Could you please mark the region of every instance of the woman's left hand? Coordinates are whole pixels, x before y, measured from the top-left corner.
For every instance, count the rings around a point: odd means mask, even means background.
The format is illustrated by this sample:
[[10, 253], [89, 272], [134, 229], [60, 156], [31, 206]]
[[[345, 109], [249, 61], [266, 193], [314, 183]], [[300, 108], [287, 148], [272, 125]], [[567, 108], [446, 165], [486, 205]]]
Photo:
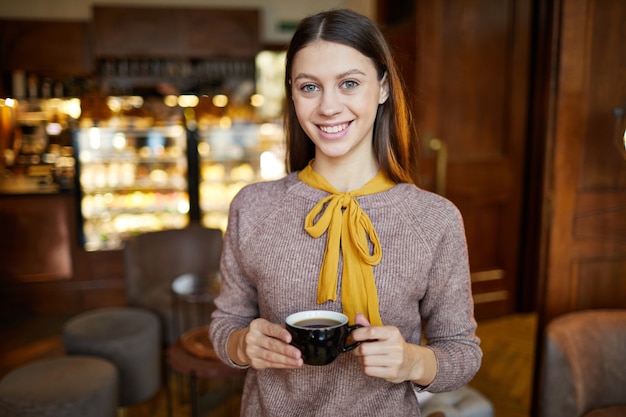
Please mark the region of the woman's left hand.
[[408, 380], [423, 385], [430, 385], [436, 373], [436, 360], [431, 349], [406, 342], [397, 327], [391, 326], [372, 326], [362, 314], [357, 314], [355, 322], [363, 327], [352, 331], [352, 339], [362, 342], [352, 353], [357, 357], [362, 370], [367, 375], [382, 378], [393, 383], [400, 383]]

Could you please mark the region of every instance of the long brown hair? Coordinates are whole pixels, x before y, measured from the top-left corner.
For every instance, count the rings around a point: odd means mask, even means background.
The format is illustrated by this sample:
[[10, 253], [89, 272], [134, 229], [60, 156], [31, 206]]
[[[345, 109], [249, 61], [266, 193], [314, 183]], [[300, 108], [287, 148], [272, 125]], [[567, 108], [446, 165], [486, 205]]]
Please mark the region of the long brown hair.
[[389, 97], [384, 103], [379, 105], [374, 125], [373, 142], [374, 151], [381, 170], [391, 179], [396, 182], [416, 183], [417, 175], [417, 135], [412, 126], [411, 116], [403, 90], [402, 81], [386, 40], [374, 22], [364, 16], [352, 11], [343, 9], [323, 12], [307, 17], [300, 22], [291, 40], [286, 55], [285, 90], [286, 95], [285, 128], [287, 144], [287, 170], [291, 172], [303, 169], [315, 155], [315, 147], [298, 122], [291, 93], [291, 85], [290, 81], [293, 62], [296, 53], [314, 41], [321, 40], [339, 43], [352, 47], [372, 60], [377, 70], [379, 80], [386, 76], [389, 88]]

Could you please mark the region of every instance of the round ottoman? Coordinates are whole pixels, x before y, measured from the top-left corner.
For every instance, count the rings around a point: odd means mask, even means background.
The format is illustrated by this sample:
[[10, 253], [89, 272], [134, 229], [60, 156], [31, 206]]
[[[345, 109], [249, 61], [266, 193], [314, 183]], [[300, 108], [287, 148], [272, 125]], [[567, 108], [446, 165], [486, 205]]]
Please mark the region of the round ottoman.
[[117, 367], [120, 377], [120, 405], [124, 407], [144, 401], [155, 395], [161, 386], [161, 331], [159, 319], [152, 313], [144, 309], [125, 307], [105, 308], [84, 312], [68, 320], [63, 327], [63, 340], [67, 354], [91, 355], [107, 359]]
[[41, 360], [25, 365], [10, 372], [0, 382], [0, 417], [115, 417], [117, 412], [119, 390], [117, 370], [113, 364], [101, 358], [77, 356], [70, 356]]

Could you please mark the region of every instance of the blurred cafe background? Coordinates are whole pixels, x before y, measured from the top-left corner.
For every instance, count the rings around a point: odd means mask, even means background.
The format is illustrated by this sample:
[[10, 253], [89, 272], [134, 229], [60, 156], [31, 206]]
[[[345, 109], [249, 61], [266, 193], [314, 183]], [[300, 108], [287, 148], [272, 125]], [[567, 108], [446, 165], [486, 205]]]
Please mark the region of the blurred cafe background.
[[[0, 3], [0, 317], [3, 339], [0, 343], [0, 380], [12, 371], [36, 361], [68, 355], [67, 323], [77, 315], [114, 308], [151, 307], [138, 293], [160, 300], [160, 316], [177, 325], [173, 343], [208, 323], [208, 315], [190, 325], [179, 324], [193, 308], [208, 309], [219, 278], [217, 267], [187, 263], [174, 245], [190, 249], [205, 229], [225, 231], [230, 201], [245, 184], [284, 177], [283, 108], [284, 50], [299, 19], [314, 12], [344, 6], [373, 18], [383, 30], [397, 58], [420, 137], [420, 186], [452, 200], [463, 213], [467, 234], [476, 315], [485, 354], [483, 368], [469, 386], [490, 404], [486, 413], [461, 415], [512, 417], [547, 416], [547, 404], [557, 403], [558, 394], [548, 382], [551, 339], [548, 329], [555, 320], [585, 310], [626, 310], [626, 9], [623, 0], [169, 0], [54, 0], [21, 0]], [[214, 385], [190, 386], [187, 398], [170, 397], [165, 382], [149, 399], [126, 404], [129, 416], [166, 415], [164, 409], [175, 403], [174, 415], [201, 415]], [[190, 378], [188, 363], [169, 351], [162, 368]], [[194, 238], [170, 234], [150, 251], [141, 247], [142, 236], [188, 230]], [[155, 282], [134, 282], [144, 267]], [[222, 243], [212, 234], [211, 249], [218, 253]], [[196, 388], [206, 403], [193, 401]], [[231, 408], [217, 415], [237, 415]], [[622, 335], [620, 355], [626, 354]]]

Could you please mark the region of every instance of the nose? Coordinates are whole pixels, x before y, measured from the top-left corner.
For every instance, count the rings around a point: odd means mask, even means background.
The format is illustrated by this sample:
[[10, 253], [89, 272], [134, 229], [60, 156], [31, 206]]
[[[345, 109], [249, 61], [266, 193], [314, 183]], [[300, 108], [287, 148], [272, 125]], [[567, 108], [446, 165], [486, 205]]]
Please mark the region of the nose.
[[326, 90], [321, 94], [319, 106], [318, 110], [321, 115], [327, 116], [332, 116], [341, 112], [343, 108], [343, 104], [335, 91], [331, 90]]

